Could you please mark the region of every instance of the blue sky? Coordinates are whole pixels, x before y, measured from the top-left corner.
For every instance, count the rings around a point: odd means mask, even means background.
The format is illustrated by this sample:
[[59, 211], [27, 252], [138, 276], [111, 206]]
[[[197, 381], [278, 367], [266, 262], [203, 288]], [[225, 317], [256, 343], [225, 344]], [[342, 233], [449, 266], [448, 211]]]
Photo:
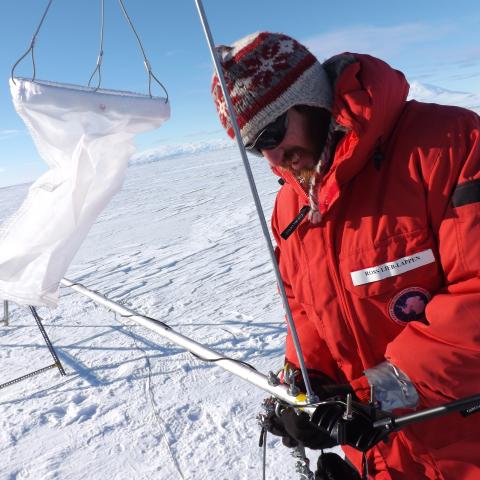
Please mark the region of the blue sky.
[[[203, 0], [216, 43], [229, 43], [251, 32], [264, 30], [284, 32], [307, 44], [321, 60], [341, 51], [369, 53], [380, 57], [404, 72], [409, 80], [416, 80], [448, 89], [480, 94], [480, 5], [478, 0], [426, 0], [391, 2], [373, 0], [364, 2], [345, 0], [341, 2], [269, 0]], [[172, 118], [157, 131], [141, 136], [137, 141], [139, 150], [226, 137], [220, 127], [210, 96], [212, 66], [208, 49], [193, 0], [179, 0], [172, 2], [157, 0], [124, 0], [128, 10], [141, 37], [155, 73], [166, 86], [171, 98]], [[8, 85], [11, 67], [26, 49], [48, 0], [1, 0], [0, 37], [0, 159], [0, 186], [30, 181], [39, 176], [45, 169], [23, 124], [12, 107]], [[99, 40], [100, 0], [54, 0], [38, 39], [36, 47], [37, 78], [69, 83], [86, 84], [95, 66]], [[146, 92], [147, 82], [142, 59], [134, 37], [121, 14], [117, 0], [106, 0], [104, 57], [102, 87]], [[18, 76], [29, 76], [32, 70], [30, 61], [26, 58], [16, 71]]]

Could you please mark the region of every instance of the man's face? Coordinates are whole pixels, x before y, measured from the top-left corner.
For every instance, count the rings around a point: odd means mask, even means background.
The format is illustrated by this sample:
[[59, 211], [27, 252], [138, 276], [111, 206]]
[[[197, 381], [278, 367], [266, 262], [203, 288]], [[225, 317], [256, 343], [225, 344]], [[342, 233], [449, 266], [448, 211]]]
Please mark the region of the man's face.
[[[315, 135], [316, 128], [312, 128], [312, 119], [305, 111], [296, 108], [292, 108], [287, 112], [288, 120], [287, 130], [281, 143], [276, 147], [272, 149], [266, 149], [260, 150], [271, 166], [279, 167], [290, 171], [301, 180], [305, 181], [313, 174], [315, 166], [319, 159], [324, 141], [324, 135]], [[318, 124], [313, 127], [319, 127]]]

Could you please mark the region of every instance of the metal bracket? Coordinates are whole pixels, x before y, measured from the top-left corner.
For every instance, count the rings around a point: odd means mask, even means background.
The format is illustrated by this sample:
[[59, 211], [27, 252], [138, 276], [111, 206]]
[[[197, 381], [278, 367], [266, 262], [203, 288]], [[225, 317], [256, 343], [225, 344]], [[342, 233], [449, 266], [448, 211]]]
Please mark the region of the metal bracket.
[[305, 452], [305, 447], [299, 445], [291, 451], [291, 455], [296, 459], [297, 459], [295, 467], [296, 471], [299, 475], [299, 480], [314, 480], [314, 473], [310, 469], [310, 462]]

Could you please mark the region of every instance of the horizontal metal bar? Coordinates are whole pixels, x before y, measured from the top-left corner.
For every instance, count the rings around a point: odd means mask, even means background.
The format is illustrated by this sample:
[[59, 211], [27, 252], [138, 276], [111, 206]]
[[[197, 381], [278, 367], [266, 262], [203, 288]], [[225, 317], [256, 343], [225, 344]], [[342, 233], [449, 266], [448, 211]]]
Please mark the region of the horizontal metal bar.
[[7, 387], [20, 382], [27, 379], [37, 375], [51, 369], [58, 367], [59, 366], [55, 363], [50, 365], [29, 373], [20, 377], [17, 378], [9, 381], [2, 384], [0, 384], [0, 390]]
[[[108, 299], [102, 295], [89, 289], [83, 285], [64, 278], [60, 283], [64, 286], [69, 287], [94, 301], [152, 331], [199, 357], [208, 361], [215, 361], [215, 364], [281, 400], [291, 405], [298, 406], [304, 406], [305, 402], [297, 400], [295, 396], [289, 395], [287, 385], [271, 385], [268, 380], [267, 376], [234, 359], [228, 358], [189, 338], [175, 331], [163, 323], [142, 315], [128, 308]], [[310, 414], [314, 412], [314, 407], [304, 407], [301, 409]]]

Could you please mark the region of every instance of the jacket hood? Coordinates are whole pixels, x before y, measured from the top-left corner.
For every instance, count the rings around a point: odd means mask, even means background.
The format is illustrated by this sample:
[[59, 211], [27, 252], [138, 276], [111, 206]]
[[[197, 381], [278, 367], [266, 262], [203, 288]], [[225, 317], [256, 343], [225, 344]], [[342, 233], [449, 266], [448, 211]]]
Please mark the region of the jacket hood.
[[[334, 94], [332, 113], [333, 119], [347, 131], [337, 145], [331, 166], [317, 189], [316, 195], [319, 200], [320, 213], [324, 214], [339, 196], [341, 188], [371, 160], [376, 150], [382, 150], [382, 145], [387, 142], [404, 108], [409, 89], [409, 85], [402, 73], [394, 69], [381, 60], [368, 55], [344, 53], [329, 59], [323, 64], [332, 83]], [[297, 192], [302, 197], [307, 198], [305, 191], [292, 174], [273, 168], [274, 173], [283, 177]]]

